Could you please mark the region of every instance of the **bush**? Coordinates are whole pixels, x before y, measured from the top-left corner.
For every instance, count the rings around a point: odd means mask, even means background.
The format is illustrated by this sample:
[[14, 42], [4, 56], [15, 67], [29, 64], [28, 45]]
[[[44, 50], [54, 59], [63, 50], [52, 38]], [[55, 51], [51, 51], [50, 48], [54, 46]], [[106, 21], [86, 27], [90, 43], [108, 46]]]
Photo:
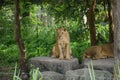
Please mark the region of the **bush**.
[[0, 61], [6, 63], [13, 63], [19, 60], [19, 56], [20, 52], [19, 54], [19, 49], [17, 45], [14, 44], [7, 46], [3, 44], [1, 44], [0, 49]]

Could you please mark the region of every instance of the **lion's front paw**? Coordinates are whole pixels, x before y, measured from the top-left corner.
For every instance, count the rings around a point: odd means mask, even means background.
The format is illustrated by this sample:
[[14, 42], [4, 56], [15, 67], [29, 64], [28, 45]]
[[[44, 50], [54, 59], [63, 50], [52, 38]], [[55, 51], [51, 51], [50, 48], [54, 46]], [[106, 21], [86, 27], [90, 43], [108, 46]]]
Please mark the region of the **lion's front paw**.
[[53, 55], [50, 57], [54, 58], [57, 56]]
[[70, 60], [72, 58], [70, 56], [66, 56], [66, 60]]
[[92, 60], [96, 60], [98, 58], [93, 57]]
[[66, 60], [70, 60], [72, 58], [66, 58]]
[[61, 60], [65, 59], [63, 57], [59, 57], [60, 61]]

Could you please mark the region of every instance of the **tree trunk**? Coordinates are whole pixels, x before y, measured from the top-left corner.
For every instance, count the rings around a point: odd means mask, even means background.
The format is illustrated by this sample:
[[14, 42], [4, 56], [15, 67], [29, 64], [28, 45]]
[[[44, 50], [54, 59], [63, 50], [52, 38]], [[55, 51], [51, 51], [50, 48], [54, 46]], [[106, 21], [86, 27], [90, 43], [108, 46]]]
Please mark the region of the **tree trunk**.
[[[118, 66], [120, 66], [120, 8], [119, 10], [120, 6], [120, 0], [112, 0], [111, 4], [112, 2], [112, 6], [113, 15], [114, 29], [114, 50], [115, 60], [115, 64], [117, 67], [116, 66], [116, 70], [117, 72], [119, 67]], [[120, 80], [120, 78], [118, 79], [115, 80]]]
[[20, 26], [20, 4], [19, 6], [20, 1], [18, 0], [14, 0], [15, 4], [15, 38], [20, 50], [20, 67], [22, 71], [22, 72], [26, 72], [27, 71], [26, 62], [26, 52], [24, 44], [21, 37]]
[[91, 46], [96, 45], [96, 31], [95, 24], [94, 20], [95, 22], [95, 17], [94, 13], [96, 4], [96, 0], [93, 0], [91, 5], [89, 9], [88, 16], [88, 20], [89, 24], [90, 34]]
[[108, 7], [108, 11], [109, 21], [109, 42], [112, 43], [114, 42], [114, 36], [113, 23], [113, 19], [111, 6], [111, 0], [107, 0]]

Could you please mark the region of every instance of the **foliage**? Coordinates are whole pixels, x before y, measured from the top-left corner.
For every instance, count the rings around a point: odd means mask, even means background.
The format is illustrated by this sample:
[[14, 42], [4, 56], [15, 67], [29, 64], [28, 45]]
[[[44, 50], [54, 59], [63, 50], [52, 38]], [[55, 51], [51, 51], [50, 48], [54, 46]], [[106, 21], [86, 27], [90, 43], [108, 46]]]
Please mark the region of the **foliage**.
[[[65, 2], [62, 2], [63, 0], [60, 0], [61, 2], [57, 1], [52, 1], [54, 2], [47, 1], [46, 3], [38, 5], [32, 3], [32, 2], [28, 1], [25, 4], [22, 0], [21, 4], [21, 14], [20, 18], [21, 22], [21, 32], [23, 40], [25, 44], [27, 55], [27, 59], [28, 59], [35, 56], [49, 56], [51, 52], [53, 46], [56, 40], [56, 28], [64, 26], [69, 32], [70, 33], [71, 45], [73, 56], [78, 58], [81, 62], [82, 61], [82, 57], [85, 51], [90, 45], [90, 40], [88, 24], [87, 23], [85, 28], [83, 24], [83, 15], [86, 14], [87, 14], [87, 9], [86, 12], [85, 14], [85, 8], [84, 4], [80, 1], [74, 1], [76, 0], [68, 1], [70, 0], [65, 0]], [[17, 61], [18, 63], [19, 59], [20, 53], [18, 46], [16, 44], [14, 37], [14, 6], [13, 4], [9, 4], [9, 5], [2, 6], [0, 10], [0, 55], [0, 61], [4, 63], [13, 63]], [[98, 7], [99, 11], [100, 12], [96, 12], [96, 22], [95, 22], [97, 30], [97, 33], [99, 33], [103, 36], [105, 41], [107, 42], [109, 33], [108, 32], [108, 22], [104, 20], [103, 16], [104, 17], [106, 18], [105, 12], [103, 9], [103, 5], [102, 7], [100, 3]], [[22, 15], [26, 12], [30, 14], [25, 16]], [[25, 5], [26, 4], [28, 4], [26, 8]], [[102, 41], [101, 44], [103, 43]]]
[[17, 65], [16, 63], [14, 71], [13, 80], [22, 80], [20, 77], [20, 70], [17, 69]]
[[92, 60], [90, 64], [88, 64], [88, 66], [90, 77], [91, 80], [96, 80], [95, 77], [95, 75], [93, 65]]
[[40, 71], [39, 68], [34, 68], [34, 65], [30, 71], [30, 80], [38, 80], [38, 76], [39, 78], [39, 80], [42, 80], [42, 76]]
[[[18, 61], [19, 57], [19, 53], [18, 50], [19, 50], [17, 46], [18, 45], [13, 44], [8, 46], [3, 44], [1, 44], [0, 49], [0, 60], [2, 64], [2, 62], [7, 63], [13, 63], [17, 61]], [[11, 54], [12, 54], [12, 55], [11, 56]]]
[[[77, 43], [79, 42], [72, 42], [71, 45], [73, 56], [78, 58], [79, 60], [79, 62], [81, 62], [83, 58], [83, 55], [86, 49], [90, 46], [89, 42]], [[83, 46], [84, 46], [84, 47], [83, 48]]]
[[[29, 73], [30, 77], [29, 80], [38, 80], [39, 77], [41, 78], [39, 80], [42, 80], [42, 76], [40, 71], [39, 68], [35, 68], [33, 65], [32, 68], [31, 68]], [[14, 71], [13, 80], [23, 80], [21, 79], [20, 70], [18, 68], [17, 64], [16, 63]]]

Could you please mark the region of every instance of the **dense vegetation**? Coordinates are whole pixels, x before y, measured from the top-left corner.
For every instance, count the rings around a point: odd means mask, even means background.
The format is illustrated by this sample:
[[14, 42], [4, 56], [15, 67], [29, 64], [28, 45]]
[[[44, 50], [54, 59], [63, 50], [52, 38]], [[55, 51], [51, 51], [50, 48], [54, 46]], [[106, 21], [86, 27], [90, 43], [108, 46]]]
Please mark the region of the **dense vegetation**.
[[[36, 4], [31, 2], [25, 2], [27, 3], [22, 2], [20, 3], [21, 13], [21, 32], [23, 40], [25, 44], [27, 56], [27, 60], [32, 57], [37, 56], [48, 56], [51, 54], [51, 50], [56, 40], [56, 28], [64, 26], [69, 32], [70, 33], [71, 45], [73, 56], [78, 58], [81, 62], [82, 58], [82, 56], [84, 52], [90, 45], [90, 35], [88, 22], [85, 26], [83, 23], [83, 16], [88, 14], [87, 8], [88, 10], [89, 6], [79, 5], [79, 3], [82, 4], [81, 2], [72, 0], [72, 2], [64, 2], [66, 3], [61, 2], [57, 2], [51, 3], [50, 2], [39, 4], [41, 3]], [[1, 63], [0, 66], [4, 65], [2, 64], [14, 63], [19, 61], [20, 54], [18, 46], [16, 43], [14, 35], [14, 4], [10, 3], [12, 4], [5, 3], [8, 5], [1, 6], [0, 11], [0, 58]], [[108, 42], [109, 42], [109, 26], [107, 10], [107, 6], [104, 6], [102, 2], [97, 2], [96, 8], [95, 11], [95, 20], [96, 32], [97, 44], [102, 44]]]

